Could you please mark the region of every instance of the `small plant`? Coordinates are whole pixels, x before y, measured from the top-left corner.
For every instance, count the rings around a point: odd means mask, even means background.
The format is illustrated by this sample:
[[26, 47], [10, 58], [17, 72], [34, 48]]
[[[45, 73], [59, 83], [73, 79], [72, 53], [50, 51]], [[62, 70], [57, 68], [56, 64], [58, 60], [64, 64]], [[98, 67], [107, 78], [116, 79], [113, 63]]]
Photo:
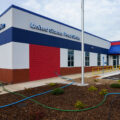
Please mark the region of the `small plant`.
[[25, 88], [23, 89], [27, 91], [32, 90], [32, 88]]
[[120, 83], [120, 80], [118, 80], [118, 83]]
[[55, 86], [57, 84], [55, 83], [50, 83], [47, 85], [51, 86]]
[[94, 82], [98, 82], [98, 79], [94, 79]]
[[28, 91], [28, 88], [24, 88], [25, 91]]
[[120, 88], [120, 84], [116, 84], [118, 83], [114, 84], [111, 84], [110, 87], [113, 88]]
[[87, 89], [90, 91], [97, 91], [99, 89], [94, 86], [92, 86]]
[[103, 89], [98, 93], [101, 95], [106, 95], [108, 93], [108, 89]]
[[55, 88], [51, 93], [54, 95], [59, 95], [64, 93], [64, 90], [61, 88]]
[[24, 91], [27, 93], [31, 93], [32, 88], [24, 88]]
[[80, 101], [77, 101], [75, 104], [75, 108], [81, 109], [87, 106], [87, 105]]

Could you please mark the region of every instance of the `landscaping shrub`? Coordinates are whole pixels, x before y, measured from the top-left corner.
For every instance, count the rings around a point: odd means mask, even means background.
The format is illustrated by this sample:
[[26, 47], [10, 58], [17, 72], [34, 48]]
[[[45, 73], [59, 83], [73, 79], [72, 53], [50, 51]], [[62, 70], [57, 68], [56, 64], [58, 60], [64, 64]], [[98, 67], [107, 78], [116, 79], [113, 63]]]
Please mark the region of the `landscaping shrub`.
[[32, 89], [33, 88], [24, 88], [25, 93], [31, 93]]
[[104, 95], [108, 93], [108, 89], [102, 89], [99, 93], [100, 95]]
[[24, 88], [25, 91], [29, 91], [33, 89], [31, 88]]
[[55, 88], [51, 93], [54, 95], [59, 95], [64, 93], [64, 90], [61, 88]]
[[98, 82], [98, 79], [94, 79], [94, 82]]
[[82, 101], [78, 101], [75, 103], [75, 107], [79, 109], [81, 109], [87, 106], [87, 105], [81, 102]]
[[5, 84], [6, 83], [1, 83], [0, 81], [0, 86], [4, 86]]
[[118, 80], [118, 83], [120, 83], [120, 80]]
[[32, 90], [32, 88], [24, 88], [24, 90], [29, 91], [27, 90]]
[[47, 85], [51, 86], [55, 86], [57, 84], [55, 83], [50, 83]]
[[118, 83], [114, 84], [111, 84], [110, 87], [113, 88], [120, 88], [120, 84], [116, 84]]
[[90, 91], [97, 91], [99, 89], [94, 86], [92, 86], [87, 89]]

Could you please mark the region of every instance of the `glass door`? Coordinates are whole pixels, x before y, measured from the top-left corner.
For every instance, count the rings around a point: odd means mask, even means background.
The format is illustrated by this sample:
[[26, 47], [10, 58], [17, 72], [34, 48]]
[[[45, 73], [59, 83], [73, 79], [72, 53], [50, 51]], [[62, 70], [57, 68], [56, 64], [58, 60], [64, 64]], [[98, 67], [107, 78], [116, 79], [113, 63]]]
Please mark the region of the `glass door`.
[[114, 68], [117, 68], [119, 65], [119, 56], [118, 55], [114, 55], [113, 58], [113, 64]]

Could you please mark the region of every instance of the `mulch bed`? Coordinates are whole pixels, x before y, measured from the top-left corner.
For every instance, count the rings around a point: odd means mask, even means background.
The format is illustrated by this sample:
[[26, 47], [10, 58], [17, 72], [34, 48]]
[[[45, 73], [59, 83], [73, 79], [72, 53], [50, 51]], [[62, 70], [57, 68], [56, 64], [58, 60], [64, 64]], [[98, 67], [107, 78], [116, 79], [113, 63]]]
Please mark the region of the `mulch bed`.
[[[119, 114], [120, 108], [120, 97], [113, 103], [113, 107], [114, 108], [110, 109], [110, 104], [112, 100], [116, 95], [110, 95], [112, 96], [108, 96], [107, 101], [101, 106], [95, 109], [90, 110], [81, 112], [64, 112], [52, 110], [44, 108], [39, 105], [38, 105], [33, 102], [28, 100], [18, 104], [8, 107], [0, 109], [0, 120], [108, 120], [108, 114], [110, 110], [111, 112], [111, 120], [119, 120], [120, 118], [120, 112]], [[108, 89], [108, 92], [120, 92], [120, 89], [118, 89], [110, 88], [109, 85], [97, 85], [98, 91], [92, 92], [88, 91], [88, 87], [90, 86], [85, 87], [81, 87], [73, 85], [64, 89], [65, 91], [65, 93], [61, 95], [55, 96], [57, 95], [51, 95], [51, 93], [36, 97], [34, 99], [42, 103], [43, 104], [53, 107], [64, 109], [76, 109], [74, 106], [77, 100], [79, 100], [86, 104], [87, 104], [87, 107], [91, 107], [96, 105], [103, 100], [104, 96], [102, 96], [98, 94], [101, 89]], [[53, 87], [48, 85], [35, 88], [29, 89], [23, 91], [19, 91], [19, 93], [21, 93], [27, 96], [31, 96], [31, 95], [55, 88], [62, 86], [64, 85], [62, 84], [57, 84], [57, 85]], [[22, 97], [16, 96], [12, 94], [5, 94], [0, 96], [0, 106], [14, 102], [18, 100], [22, 99]]]
[[104, 78], [105, 79], [109, 79], [116, 80], [120, 80], [120, 74], [116, 75], [115, 75]]

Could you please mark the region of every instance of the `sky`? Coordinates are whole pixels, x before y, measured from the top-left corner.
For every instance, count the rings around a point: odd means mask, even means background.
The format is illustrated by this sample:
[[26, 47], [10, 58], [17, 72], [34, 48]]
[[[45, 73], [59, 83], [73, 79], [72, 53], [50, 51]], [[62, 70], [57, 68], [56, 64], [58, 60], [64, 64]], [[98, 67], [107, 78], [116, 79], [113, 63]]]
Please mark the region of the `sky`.
[[[85, 31], [86, 31], [93, 34], [111, 41], [115, 41], [120, 40], [120, 0], [85, 0]], [[81, 0], [0, 0], [0, 14], [6, 10], [9, 6], [13, 4], [18, 6], [32, 11], [47, 17], [51, 18], [69, 25], [77, 28], [81, 29]]]

